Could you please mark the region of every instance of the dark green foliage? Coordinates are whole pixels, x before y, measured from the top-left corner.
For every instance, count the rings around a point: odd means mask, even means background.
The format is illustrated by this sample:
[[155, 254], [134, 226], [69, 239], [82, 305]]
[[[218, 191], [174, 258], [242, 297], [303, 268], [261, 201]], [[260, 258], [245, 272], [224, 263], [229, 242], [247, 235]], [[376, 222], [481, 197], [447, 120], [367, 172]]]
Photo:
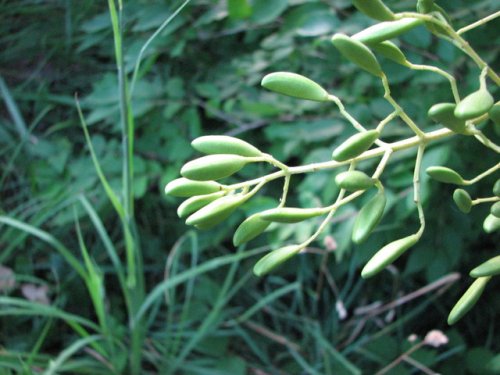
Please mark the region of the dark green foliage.
[[[131, 98], [135, 126], [133, 187], [135, 210], [131, 231], [138, 234], [144, 265], [145, 291], [158, 293], [134, 331], [121, 289], [120, 273], [115, 269], [109, 246], [116, 250], [117, 259], [125, 263], [126, 252], [123, 228], [95, 172], [75, 109], [74, 94], [78, 93], [96, 155], [113, 192], [121, 194], [122, 176], [119, 83], [117, 78], [112, 29], [106, 1], [49, 1], [0, 1], [0, 81], [0, 215], [18, 219], [43, 232], [28, 232], [0, 223], [0, 264], [16, 276], [14, 287], [0, 290], [0, 373], [13, 374], [44, 370], [60, 353], [83, 337], [69, 324], [42, 311], [61, 311], [78, 316], [97, 326], [100, 313], [77, 271], [49, 241], [53, 235], [83, 267], [91, 268], [97, 300], [101, 300], [115, 350], [102, 356], [98, 349], [108, 344], [103, 340], [85, 342], [62, 366], [70, 374], [110, 374], [108, 362], [115, 366], [115, 373], [129, 373], [131, 335], [145, 329], [141, 373], [245, 374], [250, 372], [339, 374], [346, 373], [375, 373], [409, 347], [406, 337], [413, 332], [422, 336], [444, 318], [458, 296], [458, 286], [437, 298], [435, 290], [403, 305], [379, 310], [357, 310], [375, 301], [392, 302], [400, 295], [415, 290], [463, 264], [462, 274], [489, 258], [497, 243], [478, 234], [488, 208], [477, 207], [467, 217], [453, 208], [449, 186], [433, 183], [421, 176], [430, 193], [423, 197], [425, 206], [432, 208], [425, 236], [405, 262], [397, 263], [398, 274], [385, 273], [366, 284], [358, 279], [359, 270], [375, 250], [416, 226], [408, 183], [412, 177], [412, 156], [404, 154], [387, 167], [387, 224], [381, 223], [368, 242], [354, 248], [350, 241], [355, 209], [344, 207], [337, 220], [329, 224], [322, 242], [316, 243], [308, 256], [295, 256], [262, 281], [251, 276], [252, 265], [270, 249], [284, 242], [295, 243], [308, 237], [315, 228], [308, 220], [289, 227], [273, 223], [243, 251], [235, 250], [230, 241], [239, 219], [234, 217], [206, 232], [193, 233], [176, 217], [174, 199], [163, 195], [164, 184], [178, 177], [180, 166], [197, 156], [189, 142], [207, 133], [237, 136], [284, 161], [309, 163], [330, 160], [332, 151], [354, 132], [332, 105], [284, 97], [260, 88], [261, 78], [272, 71], [292, 71], [305, 75], [342, 99], [358, 120], [373, 125], [388, 114], [387, 106], [379, 100], [382, 89], [374, 76], [359, 73], [352, 64], [343, 60], [329, 40], [335, 32], [354, 33], [372, 22], [357, 12], [351, 2], [297, 1], [192, 1], [145, 50]], [[459, 330], [446, 330], [451, 342], [444, 349], [424, 348], [414, 353], [425, 365], [440, 373], [456, 373], [482, 357], [487, 367], [500, 349], [492, 328], [500, 306], [488, 288], [484, 297], [493, 302], [469, 313], [471, 326], [458, 324]], [[432, 126], [425, 113], [437, 100], [450, 101], [448, 83], [428, 72], [409, 76], [401, 67], [381, 58], [393, 92], [417, 122]], [[182, 2], [124, 1], [124, 60], [126, 73], [131, 75], [142, 45]], [[460, 72], [465, 93], [477, 89], [477, 73], [449, 43], [436, 41], [420, 26], [407, 34], [408, 43], [419, 42], [418, 48], [403, 49], [407, 59], [417, 64], [438, 60], [446, 70]], [[448, 165], [473, 176], [495, 163], [471, 140], [463, 138], [434, 146], [424, 157], [424, 166]], [[331, 174], [323, 172], [302, 178], [294, 206], [303, 207], [329, 202], [338, 189]], [[494, 10], [496, 2], [443, 1], [439, 3], [466, 24]], [[496, 52], [490, 47], [499, 32], [493, 23], [465, 34], [484, 59], [492, 63]], [[263, 196], [238, 208], [247, 215], [275, 206], [282, 190], [271, 186]], [[51, 304], [30, 309], [14, 305], [11, 299], [25, 301], [34, 294]], [[268, 172], [268, 165], [255, 163], [237, 172], [247, 177]], [[384, 137], [410, 135], [403, 127], [386, 127]], [[491, 186], [469, 191], [474, 196], [491, 196]], [[395, 13], [408, 4], [386, 1]], [[80, 247], [75, 218], [85, 247]], [[407, 374], [410, 367], [399, 366], [396, 370]], [[83, 324], [92, 336], [97, 331]], [[477, 346], [484, 352], [468, 351]]]

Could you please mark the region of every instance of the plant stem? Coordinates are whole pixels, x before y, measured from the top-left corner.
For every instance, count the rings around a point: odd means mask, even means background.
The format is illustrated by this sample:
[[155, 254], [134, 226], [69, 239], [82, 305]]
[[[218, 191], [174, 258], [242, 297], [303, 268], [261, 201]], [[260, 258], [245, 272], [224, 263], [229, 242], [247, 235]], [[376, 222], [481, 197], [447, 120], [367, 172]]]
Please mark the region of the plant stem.
[[460, 29], [455, 32], [459, 35], [460, 35], [484, 24], [500, 16], [500, 11], [498, 11], [494, 13], [479, 20], [464, 27]]
[[[387, 147], [379, 147], [366, 151], [352, 160], [342, 161], [343, 162], [331, 161], [323, 162], [288, 168], [288, 172], [292, 175], [297, 174], [301, 174], [333, 169], [342, 166], [350, 164], [353, 161], [357, 162], [370, 159], [384, 155], [388, 148], [394, 152], [411, 148], [419, 145], [422, 141], [418, 135], [407, 139], [387, 144]], [[258, 184], [263, 181], [268, 182], [285, 176], [284, 171], [278, 171], [271, 174], [251, 180], [227, 186], [228, 189], [233, 190], [239, 189], [245, 186], [250, 186]], [[427, 133], [423, 133], [426, 142], [434, 141], [457, 134], [447, 128], [443, 128]]]
[[471, 185], [477, 182], [493, 173], [497, 170], [500, 169], [500, 163], [497, 163], [497, 164], [480, 174], [474, 178], [470, 180], [466, 180], [465, 183], [467, 185]]
[[452, 75], [441, 69], [437, 67], [428, 65], [414, 64], [408, 61], [408, 67], [415, 70], [430, 71], [440, 75], [446, 78], [450, 83], [451, 88], [454, 99], [456, 103], [460, 103], [460, 97], [457, 86], [456, 80]]

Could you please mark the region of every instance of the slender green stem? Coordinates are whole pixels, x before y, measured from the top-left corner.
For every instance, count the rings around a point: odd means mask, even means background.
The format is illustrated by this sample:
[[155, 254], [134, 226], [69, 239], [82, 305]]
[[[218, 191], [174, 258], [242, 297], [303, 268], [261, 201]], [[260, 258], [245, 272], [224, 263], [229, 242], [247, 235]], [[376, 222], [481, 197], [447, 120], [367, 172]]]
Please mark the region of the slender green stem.
[[472, 200], [472, 204], [473, 206], [479, 204], [484, 203], [495, 202], [500, 201], [500, 197], [499, 197], [493, 196], [495, 197], [479, 198]]
[[[366, 130], [366, 128], [361, 124], [353, 117], [352, 117], [346, 109], [342, 102], [337, 96], [330, 94], [328, 96], [328, 100], [334, 102], [337, 106], [342, 116], [346, 118], [352, 125], [354, 128], [361, 132], [367, 131]], [[380, 140], [378, 140], [374, 143], [380, 146], [384, 145], [385, 143]]]
[[500, 11], [498, 11], [485, 17], [475, 22], [468, 25], [457, 30], [457, 34], [460, 35], [473, 29], [477, 27], [481, 26], [494, 19], [500, 16]]
[[415, 70], [430, 71], [440, 75], [444, 77], [449, 81], [454, 99], [456, 103], [460, 103], [460, 97], [457, 86], [456, 80], [452, 75], [445, 71], [437, 67], [429, 65], [415, 64], [408, 62], [408, 67]]
[[402, 12], [397, 14], [397, 19], [408, 18], [413, 18], [420, 19], [432, 23], [441, 27], [447, 32], [453, 43], [471, 58], [481, 69], [488, 68], [488, 76], [498, 85], [500, 85], [500, 78], [488, 65], [475, 51], [466, 40], [465, 40], [446, 22], [444, 22], [430, 15], [411, 12]]
[[419, 138], [424, 138], [425, 136], [424, 132], [417, 126], [414, 122], [399, 105], [396, 101], [392, 98], [388, 80], [386, 75], [383, 73], [381, 78], [384, 89], [384, 97], [393, 107], [397, 113], [400, 118], [412, 129]]
[[499, 169], [500, 169], [500, 163], [497, 163], [497, 164], [480, 174], [474, 178], [469, 180], [464, 181], [464, 182], [466, 185], [470, 185], [474, 184], [484, 178], [490, 175]]
[[288, 193], [291, 176], [290, 174], [286, 174], [284, 178], [283, 191], [281, 199], [278, 207], [284, 207], [286, 203], [287, 195]]
[[423, 234], [425, 227], [425, 217], [422, 205], [420, 191], [420, 178], [422, 162], [423, 157], [426, 145], [425, 142], [421, 142], [418, 148], [416, 160], [415, 165], [413, 181], [414, 191], [414, 201], [417, 206], [418, 211], [419, 219], [421, 225], [417, 233], [419, 237]]
[[130, 97], [132, 97], [138, 75], [141, 62], [144, 54], [146, 50], [153, 41], [170, 23], [183, 9], [191, 0], [185, 0], [184, 3], [179, 6], [160, 26], [148, 39], [144, 44], [141, 49], [137, 58], [134, 69], [131, 82], [130, 89]]
[[[362, 154], [351, 160], [339, 162], [335, 161], [330, 161], [318, 163], [314, 163], [306, 165], [294, 167], [289, 167], [288, 171], [291, 175], [308, 173], [333, 169], [350, 164], [353, 160], [357, 162], [370, 159], [384, 155], [387, 151], [387, 147], [379, 147], [364, 152]], [[227, 190], [233, 190], [240, 189], [245, 186], [250, 186], [258, 184], [263, 181], [268, 182], [286, 176], [282, 170], [268, 175], [251, 180], [227, 186]], [[395, 152], [415, 147], [419, 145], [422, 141], [418, 136], [414, 136], [407, 139], [387, 144], [389, 149]], [[453, 131], [445, 128], [424, 134], [426, 142], [434, 141], [451, 136], [456, 135]]]
[[479, 130], [474, 131], [474, 137], [480, 141], [483, 145], [493, 150], [497, 153], [500, 153], [500, 146], [497, 145], [493, 142], [483, 133]]

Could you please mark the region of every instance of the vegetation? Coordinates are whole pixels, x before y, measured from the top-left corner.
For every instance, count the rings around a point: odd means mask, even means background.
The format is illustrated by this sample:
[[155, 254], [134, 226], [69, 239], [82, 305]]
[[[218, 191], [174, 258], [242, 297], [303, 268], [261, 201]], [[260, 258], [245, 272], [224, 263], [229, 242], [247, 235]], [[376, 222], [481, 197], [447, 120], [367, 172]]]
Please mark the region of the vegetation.
[[[371, 130], [382, 122], [384, 142], [417, 136], [392, 114], [395, 108], [383, 98], [388, 86], [379, 84], [382, 71], [391, 85], [391, 94], [407, 116], [428, 133], [436, 130], [426, 113], [435, 104], [462, 98], [482, 87], [491, 71], [479, 67], [446, 39], [435, 37], [442, 29], [404, 23], [400, 47], [412, 69], [424, 70], [417, 74], [374, 49], [381, 70], [366, 62], [366, 33], [355, 34], [373, 23], [362, 12], [382, 15], [382, 21], [414, 8], [416, 3], [388, 1], [388, 7], [364, 9], [364, 1], [339, 1], [332, 6], [320, 1], [183, 1], [167, 3], [67, 1], [48, 3], [24, 0], [13, 3], [0, 2], [0, 10], [7, 21], [2, 23], [0, 76], [1, 109], [0, 298], [0, 373], [145, 374], [240, 374], [253, 373], [314, 374], [409, 373], [424, 372], [491, 374], [499, 370], [498, 328], [494, 318], [500, 308], [492, 277], [476, 307], [453, 328], [445, 325], [449, 310], [471, 282], [455, 271], [479, 277], [473, 291], [483, 289], [492, 263], [475, 268], [493, 256], [499, 236], [482, 234], [482, 226], [490, 207], [469, 197], [489, 197], [497, 176], [489, 174], [479, 183], [454, 192], [452, 185], [437, 183], [422, 173], [418, 210], [427, 210], [426, 227], [408, 255], [368, 282], [359, 277], [361, 268], [376, 250], [420, 225], [413, 194], [415, 150], [396, 152], [384, 167], [384, 205], [368, 196], [337, 208], [336, 217], [322, 225], [320, 241], [308, 241], [316, 230], [318, 215], [306, 211], [309, 221], [294, 220], [296, 212], [274, 212], [284, 187], [270, 180], [259, 192], [208, 232], [187, 229], [175, 213], [176, 200], [162, 194], [167, 183], [178, 178], [181, 165], [188, 176], [199, 176], [199, 162], [185, 162], [197, 156], [190, 143], [200, 152], [211, 154], [214, 139], [200, 136], [222, 134], [247, 141], [223, 146], [242, 154], [225, 161], [242, 180], [266, 175], [273, 168], [266, 163], [249, 163], [247, 158], [261, 158], [284, 170], [332, 159], [345, 164], [370, 148], [376, 137], [355, 138], [350, 119], [329, 100]], [[458, 134], [429, 144], [419, 163], [423, 169], [442, 165], [462, 172], [430, 169], [430, 176], [461, 182], [492, 168], [498, 158], [473, 137]], [[496, 2], [438, 1], [482, 61], [492, 64], [498, 56], [495, 22]], [[349, 178], [323, 170], [304, 176], [285, 176], [286, 206], [315, 208], [330, 204]], [[259, 86], [264, 75], [279, 71], [294, 72], [317, 83], [303, 101], [269, 92]], [[252, 275], [253, 264], [272, 248], [303, 242], [302, 253], [262, 279]], [[350, 239], [357, 213], [365, 204], [385, 207], [384, 217], [366, 218], [377, 223], [368, 241], [355, 246]], [[248, 232], [230, 240], [239, 222], [268, 209], [265, 233], [245, 244]], [[295, 97], [286, 79], [269, 75], [263, 86]], [[215, 165], [214, 173], [230, 186], [239, 181], [216, 168], [220, 155], [208, 155], [200, 171]], [[484, 143], [498, 138], [498, 131], [485, 117], [476, 122]], [[458, 88], [450, 94], [450, 82], [423, 65], [430, 65], [457, 76]], [[442, 123], [451, 116], [447, 106], [431, 110], [431, 117]], [[213, 190], [218, 184], [189, 185], [190, 195]], [[467, 133], [470, 128], [453, 118], [449, 133]], [[459, 120], [482, 116], [466, 107], [454, 114]], [[352, 39], [338, 34], [359, 35], [354, 56], [344, 49]], [[203, 206], [193, 200], [179, 212], [185, 217]], [[425, 8], [431, 2], [419, 2], [421, 21], [429, 21]], [[189, 222], [202, 227], [213, 223], [198, 216]], [[297, 247], [285, 246], [285, 257], [296, 255]], [[256, 274], [267, 273], [266, 263], [260, 262]], [[498, 88], [492, 83], [487, 87], [493, 98]], [[346, 56], [368, 71], [362, 73]], [[231, 138], [220, 137], [215, 147]], [[396, 124], [385, 127], [389, 116]], [[241, 204], [229, 201], [225, 208]], [[370, 176], [369, 183], [382, 186]], [[366, 168], [377, 166], [368, 160]]]

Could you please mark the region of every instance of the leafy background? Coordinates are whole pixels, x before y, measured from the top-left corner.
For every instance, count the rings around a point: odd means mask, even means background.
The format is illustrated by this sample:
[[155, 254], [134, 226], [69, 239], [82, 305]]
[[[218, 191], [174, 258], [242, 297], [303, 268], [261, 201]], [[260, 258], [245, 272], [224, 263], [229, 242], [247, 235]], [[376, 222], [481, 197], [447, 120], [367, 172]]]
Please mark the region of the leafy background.
[[[372, 373], [388, 364], [411, 346], [406, 337], [414, 333], [422, 337], [431, 329], [442, 329], [451, 341], [443, 348], [421, 348], [412, 357], [439, 373], [474, 374], [499, 373], [482, 367], [499, 352], [497, 280], [492, 280], [477, 307], [452, 329], [445, 324], [448, 311], [470, 282], [467, 271], [497, 251], [498, 237], [484, 235], [480, 225], [489, 208], [480, 206], [464, 216], [451, 203], [452, 188], [423, 179], [428, 226], [421, 242], [389, 271], [365, 283], [359, 276], [360, 267], [380, 246], [418, 226], [410, 188], [414, 153], [406, 152], [396, 156], [384, 175], [391, 199], [384, 221], [368, 243], [355, 247], [349, 240], [354, 216], [362, 201], [343, 208], [313, 249], [262, 281], [250, 274], [255, 255], [230, 266], [214, 265], [211, 271], [192, 275], [171, 292], [166, 303], [157, 303], [144, 352], [144, 373], [257, 374], [313, 374]], [[133, 100], [136, 127], [134, 195], [148, 290], [169, 275], [187, 274], [215, 258], [236, 253], [230, 240], [236, 226], [251, 213], [276, 203], [281, 188], [274, 185], [210, 233], [190, 231], [174, 213], [179, 201], [163, 196], [164, 184], [177, 177], [181, 166], [196, 155], [188, 142], [203, 134], [226, 134], [241, 137], [292, 166], [330, 159], [331, 150], [354, 132], [333, 106], [283, 97], [260, 89], [259, 81], [267, 73], [280, 70], [296, 72], [314, 79], [343, 100], [350, 112], [367, 127], [373, 126], [389, 112], [379, 81], [342, 59], [328, 40], [334, 32], [353, 33], [372, 23], [346, 0], [331, 1], [297, 0], [210, 1], [193, 0], [146, 49]], [[98, 158], [114, 190], [121, 189], [121, 151], [118, 86], [110, 18], [105, 2], [60, 0], [56, 1], [0, 1], [0, 87], [3, 100], [0, 110], [0, 212], [47, 231], [71, 248], [79, 249], [75, 233], [75, 211], [92, 258], [102, 268], [107, 282], [106, 297], [112, 306], [119, 292], [102, 244], [79, 200], [81, 193], [90, 201], [118, 248], [123, 246], [120, 226], [95, 173], [75, 110], [74, 93], [79, 95]], [[5, 225], [0, 226], [0, 262], [4, 274], [14, 273], [16, 286], [1, 284], [1, 294], [46, 303], [95, 320], [92, 304], [73, 270], [44, 243]], [[0, 373], [37, 372], [75, 340], [74, 332], [50, 318], [18, 314], [0, 304]], [[425, 115], [431, 104], [451, 99], [447, 82], [434, 74], [410, 72], [390, 62], [381, 60], [401, 106], [424, 128], [432, 126]], [[462, 96], [478, 87], [478, 71], [459, 50], [419, 28], [403, 36], [401, 43], [410, 62], [431, 63], [457, 75]], [[127, 73], [131, 73], [143, 44], [181, 2], [126, 0], [124, 10], [124, 48]], [[423, 165], [447, 165], [471, 177], [495, 163], [495, 156], [468, 138], [458, 136], [429, 148]], [[306, 206], [331, 202], [337, 192], [331, 171], [293, 178], [291, 204]], [[263, 250], [283, 243], [307, 238], [319, 223], [312, 221], [293, 225], [275, 227], [240, 251]], [[495, 1], [449, 1], [439, 1], [460, 27], [499, 9]], [[389, 303], [454, 271], [464, 276], [443, 293], [433, 290], [402, 305], [372, 315], [358, 308]], [[482, 57], [498, 68], [498, 20], [465, 35]], [[67, 365], [76, 373], [98, 373], [89, 351], [78, 351]], [[390, 126], [383, 132], [389, 141], [411, 134], [402, 126]], [[493, 178], [470, 189], [473, 196], [489, 196]], [[240, 173], [241, 180], [269, 171], [266, 166], [250, 167]], [[124, 316], [119, 303], [111, 311], [119, 337]], [[386, 1], [395, 11], [414, 9], [414, 1]], [[415, 368], [402, 362], [390, 374], [416, 374]], [[39, 293], [26, 292], [26, 284]]]

